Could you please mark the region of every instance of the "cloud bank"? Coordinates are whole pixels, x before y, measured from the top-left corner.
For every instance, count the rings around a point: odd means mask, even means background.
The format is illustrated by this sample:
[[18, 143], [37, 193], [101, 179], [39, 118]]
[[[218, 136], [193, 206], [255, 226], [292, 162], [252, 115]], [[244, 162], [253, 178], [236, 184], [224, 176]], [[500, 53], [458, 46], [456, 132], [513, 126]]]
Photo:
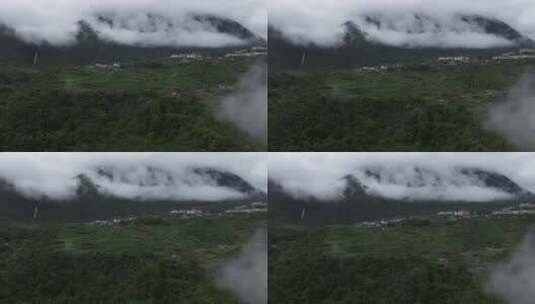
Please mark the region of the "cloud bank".
[[[435, 0], [340, 0], [336, 1], [320, 0], [301, 1], [297, 0], [276, 0], [269, 3], [270, 25], [282, 32], [284, 36], [299, 44], [308, 44], [312, 43], [322, 46], [334, 46], [341, 43], [345, 31], [344, 22], [351, 21], [358, 25], [367, 35], [369, 40], [382, 42], [391, 45], [409, 47], [452, 47], [483, 48], [509, 45], [510, 41], [494, 35], [487, 34], [479, 27], [460, 22], [459, 15], [479, 15], [505, 22], [526, 36], [535, 38], [535, 2], [528, 0], [511, 0], [507, 1], [491, 0], [474, 0], [470, 1], [458, 0], [445, 1]], [[381, 26], [365, 21], [369, 16], [381, 21]], [[433, 20], [416, 18], [415, 15], [424, 16]]]
[[492, 107], [488, 113], [486, 121], [486, 126], [500, 134], [513, 144], [526, 151], [533, 151], [535, 148], [535, 117], [535, 73], [532, 71], [524, 74], [513, 87], [510, 91], [505, 101]]
[[[510, 194], [498, 189], [485, 187], [481, 181], [473, 176], [462, 174], [462, 168], [476, 168], [505, 175], [525, 189], [531, 191], [535, 190], [535, 175], [530, 168], [535, 165], [535, 155], [528, 153], [270, 153], [269, 158], [269, 178], [283, 187], [285, 191], [299, 198], [314, 198], [322, 200], [334, 200], [340, 198], [347, 182], [342, 178], [349, 174], [355, 176], [365, 186], [368, 194], [391, 198], [417, 201], [422, 200], [430, 200], [480, 202], [508, 198]], [[372, 174], [366, 174], [367, 169]]]
[[535, 297], [535, 235], [532, 230], [528, 234], [523, 242], [512, 255], [509, 261], [498, 266], [492, 273], [490, 283], [492, 290], [509, 304], [532, 304]]
[[240, 254], [228, 261], [222, 268], [218, 276], [218, 281], [221, 287], [234, 291], [244, 303], [253, 304], [266, 304], [268, 295], [268, 272], [267, 265], [268, 261], [267, 236], [267, 232], [265, 228], [259, 228], [253, 237], [245, 246]]
[[267, 144], [267, 103], [267, 66], [264, 62], [252, 67], [243, 77], [238, 84], [235, 92], [231, 95], [226, 97], [221, 101], [216, 110], [216, 116], [221, 120], [231, 122], [261, 143]]
[[[22, 0], [18, 1], [1, 1], [0, 6], [0, 22], [14, 29], [16, 34], [26, 41], [40, 43], [46, 42], [56, 45], [68, 45], [75, 42], [79, 21], [84, 20], [94, 27], [105, 38], [116, 42], [149, 46], [187, 46], [214, 47], [240, 44], [244, 42], [223, 33], [217, 33], [214, 28], [197, 22], [190, 17], [194, 15], [212, 15], [237, 21], [258, 36], [266, 39], [267, 25], [267, 11], [264, 0], [208, 0], [186, 1], [162, 0], [110, 0], [106, 1], [94, 0], [72, 0], [68, 1], [58, 0]], [[111, 27], [105, 23], [97, 21], [99, 16], [104, 16], [112, 19], [122, 26]], [[149, 20], [147, 14], [161, 16], [167, 19], [159, 21]]]
[[[46, 196], [53, 199], [64, 200], [75, 196], [78, 183], [76, 176], [83, 174], [87, 176], [100, 187], [101, 192], [121, 197], [140, 200], [163, 199], [213, 201], [242, 198], [244, 194], [232, 189], [218, 186], [215, 180], [205, 175], [194, 174], [193, 168], [210, 168], [238, 175], [258, 189], [266, 191], [267, 185], [267, 164], [265, 155], [261, 153], [2, 153], [0, 157], [0, 178], [14, 185], [16, 190], [29, 197], [37, 197]], [[105, 173], [99, 175], [99, 170]]]

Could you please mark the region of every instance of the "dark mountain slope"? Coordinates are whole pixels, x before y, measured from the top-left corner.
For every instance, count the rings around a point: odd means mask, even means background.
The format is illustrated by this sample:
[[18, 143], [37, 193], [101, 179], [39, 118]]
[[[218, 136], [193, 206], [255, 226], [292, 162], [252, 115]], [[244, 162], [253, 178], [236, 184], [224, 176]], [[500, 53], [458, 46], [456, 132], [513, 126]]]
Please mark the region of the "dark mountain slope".
[[[196, 168], [191, 171], [197, 173], [197, 178], [205, 176], [219, 186], [232, 189], [244, 194], [244, 199], [214, 202], [206, 202], [190, 200], [186, 201], [181, 201], [169, 199], [151, 199], [137, 200], [122, 198], [102, 192], [98, 181], [93, 180], [85, 174], [81, 174], [76, 177], [78, 184], [75, 197], [62, 201], [53, 200], [45, 196], [31, 198], [18, 192], [13, 185], [6, 181], [0, 181], [0, 217], [27, 220], [31, 219], [36, 205], [39, 209], [39, 221], [85, 221], [109, 218], [116, 216], [166, 214], [174, 208], [197, 207], [220, 210], [244, 203], [265, 199], [266, 195], [235, 174], [210, 168]], [[135, 184], [141, 187], [147, 187], [156, 185], [173, 187], [175, 182], [173, 175], [164, 170], [148, 167], [141, 183]], [[113, 182], [125, 184], [134, 183], [127, 175], [133, 173], [127, 171], [120, 173], [112, 172], [110, 168], [96, 168], [95, 171], [99, 177]], [[162, 179], [162, 175], [167, 177]]]
[[[468, 177], [476, 178], [478, 183], [486, 187], [512, 194], [512, 198], [505, 200], [496, 200], [483, 203], [474, 203], [462, 201], [432, 200], [410, 201], [392, 199], [371, 195], [366, 192], [368, 187], [353, 175], [348, 175], [343, 178], [346, 185], [338, 199], [330, 201], [320, 201], [316, 199], [297, 198], [284, 191], [283, 187], [274, 181], [269, 181], [269, 189], [270, 219], [293, 222], [300, 222], [306, 224], [319, 224], [352, 223], [389, 218], [435, 214], [439, 211], [465, 209], [475, 212], [488, 212], [507, 206], [516, 205], [523, 202], [532, 202], [534, 195], [507, 177], [501, 174], [480, 169], [472, 168], [459, 168], [460, 173]], [[385, 172], [369, 169], [364, 172], [370, 178], [380, 178], [384, 181], [389, 179]], [[417, 180], [414, 180], [404, 186], [411, 187], [421, 187]], [[441, 186], [442, 181], [436, 180], [437, 186]]]
[[[25, 42], [16, 36], [13, 30], [4, 25], [0, 25], [0, 62], [15, 63], [29, 65], [33, 64], [35, 54], [39, 54], [39, 65], [58, 64], [91, 64], [97, 62], [106, 62], [138, 60], [146, 60], [164, 58], [175, 52], [185, 52], [193, 50], [218, 54], [233, 47], [215, 49], [191, 47], [151, 47], [136, 45], [126, 45], [102, 39], [97, 31], [86, 21], [81, 20], [78, 24], [79, 29], [76, 38], [76, 43], [70, 46], [55, 46], [47, 43], [37, 44]], [[239, 23], [229, 19], [211, 15], [199, 15], [191, 18], [196, 22], [212, 29], [217, 32], [229, 35], [243, 40], [245, 45], [261, 44], [265, 42]], [[97, 16], [94, 21], [110, 27], [123, 27], [121, 23], [109, 17]], [[168, 31], [172, 32], [175, 25], [171, 20], [164, 19], [164, 17], [147, 14], [148, 18], [154, 22], [160, 24], [165, 21], [169, 26]], [[150, 26], [149, 29], [137, 29], [141, 31], [151, 31]]]
[[[322, 47], [312, 44], [300, 46], [294, 44], [283, 36], [276, 28], [270, 27], [268, 32], [270, 47], [269, 59], [271, 64], [276, 67], [285, 67], [289, 68], [302, 67], [338, 66], [360, 66], [402, 62], [407, 63], [433, 59], [439, 56], [447, 56], [463, 54], [476, 57], [490, 57], [513, 49], [534, 47], [535, 43], [517, 31], [509, 25], [501, 21], [476, 15], [460, 15], [457, 22], [469, 27], [479, 28], [482, 32], [504, 38], [512, 43], [512, 47], [500, 47], [483, 49], [461, 48], [427, 47], [418, 48], [406, 46], [402, 47], [386, 45], [369, 40], [367, 34], [353, 22], [348, 22], [344, 24], [346, 31], [341, 45], [330, 47]], [[414, 18], [415, 22], [408, 32], [417, 33], [427, 31], [430, 24], [434, 24], [435, 30], [440, 31], [444, 25], [430, 17], [415, 14]], [[365, 16], [364, 20], [367, 26], [378, 28], [387, 28], [391, 29], [392, 25], [379, 17]]]

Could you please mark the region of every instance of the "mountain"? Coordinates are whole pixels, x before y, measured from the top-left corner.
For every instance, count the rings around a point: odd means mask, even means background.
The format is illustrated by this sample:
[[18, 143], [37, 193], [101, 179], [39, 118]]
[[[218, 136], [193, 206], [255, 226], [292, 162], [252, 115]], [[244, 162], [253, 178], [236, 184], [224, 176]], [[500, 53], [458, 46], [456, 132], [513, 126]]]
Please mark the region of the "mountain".
[[[300, 222], [307, 224], [320, 224], [351, 223], [404, 216], [432, 215], [440, 211], [465, 209], [475, 212], [486, 212], [521, 203], [533, 201], [534, 195], [503, 174], [477, 168], [469, 168], [463, 167], [454, 169], [456, 180], [428, 168], [417, 167], [401, 180], [397, 171], [375, 166], [375, 168], [364, 168], [356, 174], [348, 174], [342, 178], [345, 186], [340, 193], [340, 198], [329, 201], [322, 201], [312, 198], [301, 198], [295, 197], [285, 191], [283, 186], [274, 181], [269, 181], [269, 190], [270, 218], [281, 221]], [[460, 185], [468, 182], [481, 187], [510, 194], [510, 199], [497, 199], [482, 203], [478, 203], [454, 200], [434, 199], [421, 200], [397, 199], [382, 197], [371, 192], [368, 184], [371, 181], [410, 188], [429, 187], [443, 187], [447, 184], [456, 183]]]
[[[114, 19], [114, 15], [98, 15], [90, 22], [83, 19], [78, 22], [78, 31], [76, 35], [76, 41], [73, 45], [65, 46], [57, 46], [44, 42], [40, 44], [26, 42], [15, 35], [15, 31], [0, 21], [0, 62], [16, 63], [29, 65], [34, 63], [34, 56], [38, 54], [40, 65], [65, 63], [70, 64], [90, 64], [98, 62], [107, 62], [137, 60], [145, 60], [166, 58], [171, 54], [178, 52], [199, 51], [218, 54], [240, 46], [216, 48], [157, 46], [127, 45], [107, 40], [101, 37], [100, 33], [96, 30], [94, 25], [124, 30], [144, 32], [153, 32], [161, 29], [162, 24], [166, 24], [165, 31], [171, 34], [183, 25], [170, 19], [161, 16], [150, 14], [146, 14], [147, 23], [142, 27], [134, 28], [128, 23]], [[257, 37], [249, 30], [238, 22], [227, 18], [210, 15], [196, 15], [189, 18], [198, 26], [242, 40], [245, 45], [255, 45], [266, 43], [261, 38]]]
[[[470, 185], [490, 189], [508, 194], [519, 196], [530, 193], [515, 182], [506, 176], [502, 174], [478, 168], [466, 167], [458, 167], [448, 172], [441, 171], [421, 166], [417, 166], [409, 168], [396, 168], [379, 166], [369, 167], [359, 170], [364, 179], [378, 183], [391, 185], [402, 186], [408, 188], [421, 188], [426, 187], [437, 188], [441, 188], [449, 186], [463, 186]], [[346, 188], [353, 188], [357, 187], [357, 190], [351, 190], [361, 193], [367, 189], [355, 175], [348, 175], [346, 178]]]
[[[72, 198], [60, 201], [44, 196], [31, 198], [22, 194], [8, 181], [0, 180], [0, 218], [4, 217], [27, 220], [32, 218], [35, 206], [39, 207], [39, 218], [45, 221], [49, 220], [72, 221], [86, 221], [120, 216], [139, 215], [168, 214], [170, 210], [178, 208], [187, 208], [192, 206], [214, 210], [223, 210], [243, 203], [266, 200], [267, 195], [247, 182], [236, 174], [212, 168], [191, 168], [189, 176], [184, 180], [163, 169], [151, 167], [121, 170], [111, 167], [96, 167], [93, 171], [80, 174], [74, 177], [77, 182], [76, 195]], [[132, 185], [140, 187], [150, 187], [157, 186], [180, 189], [179, 185], [201, 181], [222, 187], [231, 189], [243, 194], [244, 198], [231, 200], [212, 202], [189, 200], [159, 199], [132, 199], [119, 197], [102, 191], [102, 183], [106, 181], [117, 183], [117, 187]]]
[[211, 29], [216, 32], [238, 38], [252, 44], [259, 42], [260, 38], [255, 36], [253, 33], [238, 22], [227, 18], [209, 14], [201, 15], [191, 15], [186, 17], [186, 24], [161, 15], [148, 13], [144, 15], [145, 22], [140, 25], [133, 26], [129, 20], [128, 16], [122, 18], [114, 14], [102, 14], [95, 17], [95, 22], [100, 25], [104, 25], [111, 29], [118, 29], [145, 32], [143, 33], [163, 31], [171, 33], [179, 29], [188, 30], [188, 24], [192, 24], [199, 25], [203, 27]]
[[[365, 16], [361, 18], [360, 26], [352, 21], [348, 21], [343, 24], [345, 31], [341, 45], [329, 47], [322, 47], [312, 43], [307, 45], [296, 45], [285, 37], [280, 31], [270, 25], [268, 31], [270, 47], [269, 59], [272, 66], [277, 67], [291, 67], [340, 66], [361, 66], [394, 63], [416, 63], [425, 60], [430, 60], [440, 56], [452, 56], [462, 54], [477, 57], [491, 57], [514, 49], [535, 47], [535, 42], [520, 33], [508, 24], [499, 20], [477, 15], [459, 15], [455, 17], [455, 27], [451, 28], [438, 20], [429, 16], [414, 14], [411, 24], [402, 29], [393, 22], [384, 16]], [[410, 45], [394, 46], [385, 44], [372, 40], [366, 30], [370, 28], [384, 29], [411, 34], [430, 32], [437, 33], [446, 30], [455, 32], [462, 28], [470, 28], [475, 29], [479, 32], [502, 38], [512, 43], [510, 47], [478, 48], [443, 47], [439, 46], [431, 47], [417, 47]]]

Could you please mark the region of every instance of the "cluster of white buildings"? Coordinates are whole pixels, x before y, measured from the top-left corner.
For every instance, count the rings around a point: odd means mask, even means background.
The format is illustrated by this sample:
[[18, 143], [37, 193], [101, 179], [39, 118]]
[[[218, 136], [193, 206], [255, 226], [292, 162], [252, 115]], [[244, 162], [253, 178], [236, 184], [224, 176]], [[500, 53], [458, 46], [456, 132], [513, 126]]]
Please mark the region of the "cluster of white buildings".
[[390, 65], [368, 66], [361, 67], [354, 70], [356, 72], [384, 72], [398, 70], [404, 67], [400, 64], [392, 64]]
[[516, 60], [531, 59], [535, 59], [535, 49], [520, 49], [519, 51], [515, 52], [510, 52], [502, 54], [503, 55], [493, 57], [494, 62], [495, 61], [507, 61]]
[[188, 209], [174, 210], [170, 211], [170, 215], [173, 216], [178, 216], [186, 218], [197, 217], [201, 217], [205, 215], [205, 214], [202, 210], [193, 208], [192, 209]]
[[356, 224], [357, 227], [376, 228], [384, 227], [385, 226], [397, 224], [401, 223], [407, 219], [405, 218], [395, 218], [393, 219], [385, 219], [377, 221], [367, 221]]
[[130, 223], [134, 222], [137, 218], [138, 217], [130, 216], [132, 217], [120, 218], [115, 218], [108, 220], [96, 220], [87, 224], [95, 226], [112, 226]]
[[475, 63], [481, 63], [485, 64], [498, 63], [502, 61], [508, 61], [530, 59], [535, 59], [535, 49], [520, 49], [519, 51], [513, 52], [508, 52], [501, 55], [492, 57], [492, 59], [477, 59], [466, 56], [438, 57], [437, 61], [439, 64], [448, 65], [459, 65]]
[[[256, 46], [248, 49], [244, 49], [238, 50], [234, 52], [225, 54], [222, 58], [234, 58], [247, 57], [252, 57], [267, 56], [267, 47], [260, 46]], [[209, 56], [198, 53], [192, 52], [193, 53], [175, 54], [170, 55], [169, 59], [177, 60], [183, 63], [187, 63], [197, 61], [202, 61], [212, 59], [218, 60], [221, 59], [220, 57], [215, 57], [213, 58]]]
[[527, 203], [523, 203], [518, 205], [518, 207], [508, 207], [501, 209], [502, 210], [492, 212], [492, 215], [497, 216], [504, 216], [529, 215], [535, 215], [535, 204]]
[[117, 63], [110, 64], [106, 64], [96, 63], [95, 66], [97, 68], [111, 70], [117, 70], [121, 69], [121, 64], [116, 62]]
[[267, 54], [267, 48], [265, 47], [251, 47], [253, 48], [239, 50], [232, 53], [225, 54], [224, 58], [229, 58], [248, 57], [255, 57], [266, 56]]
[[268, 211], [267, 207], [267, 203], [263, 202], [255, 202], [248, 205], [241, 205], [225, 211], [225, 214], [230, 214], [228, 215], [237, 214], [248, 214], [265, 213]]
[[205, 59], [205, 56], [201, 55], [203, 54], [195, 53], [186, 53], [182, 54], [173, 54], [168, 58], [178, 60], [182, 62], [201, 61]]
[[[268, 210], [267, 203], [263, 202], [254, 202], [250, 204], [242, 205], [227, 210], [223, 212], [216, 213], [196, 208], [171, 210], [169, 213], [169, 217], [178, 217], [181, 219], [187, 219], [205, 217], [209, 217], [239, 214], [249, 214], [266, 213]], [[119, 218], [119, 217], [107, 220], [97, 220], [87, 223], [88, 225], [95, 226], [112, 226], [128, 224], [132, 223], [139, 219], [139, 217], [131, 216]], [[159, 218], [156, 215], [155, 218]]]
[[472, 59], [470, 57], [466, 56], [454, 56], [452, 57], [439, 57], [437, 60], [438, 63], [446, 65], [457, 65], [468, 64], [472, 63]]
[[184, 218], [184, 219], [200, 217], [205, 217], [218, 216], [238, 214], [250, 214], [263, 213], [267, 212], [267, 203], [261, 202], [254, 202], [250, 204], [237, 206], [233, 208], [228, 209], [221, 213], [216, 213], [200, 209], [193, 208], [189, 209], [185, 209], [175, 210], [170, 211], [170, 215], [176, 217]]
[[468, 218], [472, 216], [472, 214], [470, 211], [462, 209], [458, 209], [460, 210], [448, 211], [441, 211], [437, 213], [438, 216], [445, 217], [467, 218]]

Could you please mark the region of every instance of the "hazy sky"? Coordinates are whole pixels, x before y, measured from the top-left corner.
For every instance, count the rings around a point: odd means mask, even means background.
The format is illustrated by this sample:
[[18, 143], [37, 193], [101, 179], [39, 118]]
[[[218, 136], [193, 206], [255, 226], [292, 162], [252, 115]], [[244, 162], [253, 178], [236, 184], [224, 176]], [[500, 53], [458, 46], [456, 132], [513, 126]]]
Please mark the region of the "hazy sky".
[[[18, 35], [28, 41], [46, 41], [50, 43], [64, 45], [74, 42], [78, 20], [85, 20], [94, 26], [105, 38], [124, 43], [138, 43], [146, 45], [174, 45], [178, 46], [189, 45], [212, 47], [240, 43], [235, 38], [225, 35], [216, 33], [211, 29], [191, 21], [185, 17], [191, 14], [210, 14], [229, 18], [239, 22], [257, 35], [265, 38], [267, 34], [267, 11], [264, 0], [197, 0], [193, 1], [159, 0], [44, 0], [20, 0], [16, 1], [0, 1], [0, 23], [6, 24], [15, 29]], [[178, 28], [172, 31], [166, 31], [164, 24], [158, 25], [158, 31], [140, 34], [139, 30], [148, 27], [149, 23], [146, 18], [145, 13], [158, 14], [172, 19]], [[119, 20], [127, 25], [127, 29], [110, 29], [94, 22], [96, 14], [113, 15], [114, 20]]]
[[[394, 45], [423, 46], [440, 46], [453, 47], [460, 46], [477, 48], [501, 45], [507, 42], [494, 36], [482, 34], [480, 29], [460, 25], [454, 17], [458, 14], [475, 14], [498, 19], [508, 23], [523, 34], [535, 39], [535, 1], [529, 0], [451, 0], [447, 1], [439, 0], [311, 0], [304, 1], [297, 0], [275, 0], [269, 2], [269, 21], [271, 25], [282, 31], [285, 36], [300, 44], [314, 43], [325, 46], [339, 43], [344, 31], [343, 24], [347, 21], [352, 21], [361, 26], [371, 39]], [[424, 24], [425, 31], [406, 34], [415, 26], [414, 13], [432, 17], [441, 23], [442, 27], [439, 31], [430, 24]], [[362, 21], [362, 17], [367, 15], [378, 17], [389, 24], [389, 28], [378, 29], [369, 25], [365, 26]]]
[[[480, 184], [459, 174], [455, 169], [459, 167], [475, 167], [503, 174], [510, 178], [526, 189], [535, 191], [535, 154], [525, 153], [270, 153], [269, 158], [269, 178], [280, 184], [291, 194], [301, 197], [314, 197], [322, 199], [331, 199], [339, 197], [345, 184], [343, 177], [348, 174], [353, 174], [361, 179], [373, 194], [393, 198], [408, 198], [416, 200], [425, 199], [439, 199], [446, 200], [455, 199], [471, 201], [487, 201], [492, 199], [507, 197], [505, 193], [483, 188]], [[428, 169], [439, 174], [444, 181], [440, 186], [433, 185], [433, 176], [423, 177], [429, 179], [424, 186], [409, 188], [401, 185], [415, 181], [415, 174], [413, 168], [416, 166]], [[361, 168], [385, 168], [381, 182], [363, 177]]]
[[[189, 168], [194, 167], [208, 167], [235, 173], [259, 189], [266, 191], [267, 185], [267, 166], [266, 155], [262, 153], [0, 153], [0, 177], [14, 184], [18, 190], [26, 195], [35, 196], [47, 195], [54, 198], [63, 199], [74, 195], [77, 183], [76, 176], [83, 173], [87, 175], [97, 182], [103, 191], [126, 198], [157, 199], [170, 199], [185, 200], [194, 199], [211, 201], [215, 200], [241, 198], [240, 194], [229, 189], [216, 186], [213, 181], [190, 173]], [[167, 184], [164, 175], [158, 177], [161, 182], [156, 186], [139, 187], [139, 183], [147, 180], [149, 176], [146, 170], [147, 166], [168, 171], [172, 174], [175, 181], [171, 184]], [[105, 168], [112, 171], [115, 175], [124, 178], [121, 182], [112, 182], [95, 174], [95, 168]]]

